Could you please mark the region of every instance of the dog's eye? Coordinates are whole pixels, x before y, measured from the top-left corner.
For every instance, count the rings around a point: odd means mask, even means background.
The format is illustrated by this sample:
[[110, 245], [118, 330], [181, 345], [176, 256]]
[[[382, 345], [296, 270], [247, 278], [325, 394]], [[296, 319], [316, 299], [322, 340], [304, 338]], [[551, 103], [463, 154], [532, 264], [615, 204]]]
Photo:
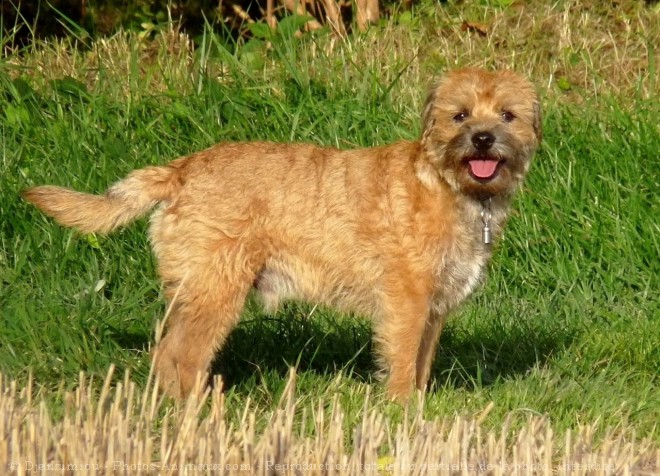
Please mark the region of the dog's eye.
[[501, 114], [501, 116], [504, 122], [511, 122], [515, 119], [515, 115], [509, 111], [503, 111]]
[[466, 120], [468, 116], [468, 113], [466, 112], [462, 112], [453, 116], [452, 118], [455, 122], [460, 123]]

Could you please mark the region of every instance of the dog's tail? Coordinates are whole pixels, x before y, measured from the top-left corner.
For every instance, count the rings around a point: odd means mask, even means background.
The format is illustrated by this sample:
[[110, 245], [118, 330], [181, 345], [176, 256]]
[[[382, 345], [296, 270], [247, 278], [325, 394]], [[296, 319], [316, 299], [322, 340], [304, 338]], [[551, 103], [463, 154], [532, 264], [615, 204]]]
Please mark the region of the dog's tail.
[[124, 179], [111, 186], [103, 196], [83, 193], [56, 186], [40, 186], [28, 189], [22, 193], [24, 198], [63, 225], [76, 228], [85, 233], [96, 232], [107, 233], [145, 214], [158, 203], [171, 197], [181, 186], [179, 171], [176, 163], [160, 167], [148, 167], [134, 171]]

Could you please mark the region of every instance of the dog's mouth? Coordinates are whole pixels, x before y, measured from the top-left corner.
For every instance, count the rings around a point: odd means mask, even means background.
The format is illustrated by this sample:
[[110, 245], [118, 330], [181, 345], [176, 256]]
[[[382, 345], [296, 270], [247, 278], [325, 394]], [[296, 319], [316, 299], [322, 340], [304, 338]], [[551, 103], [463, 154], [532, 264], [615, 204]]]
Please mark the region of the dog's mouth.
[[468, 157], [464, 161], [472, 178], [480, 182], [487, 182], [493, 180], [497, 175], [500, 168], [505, 161], [498, 158], [476, 156], [478, 157]]

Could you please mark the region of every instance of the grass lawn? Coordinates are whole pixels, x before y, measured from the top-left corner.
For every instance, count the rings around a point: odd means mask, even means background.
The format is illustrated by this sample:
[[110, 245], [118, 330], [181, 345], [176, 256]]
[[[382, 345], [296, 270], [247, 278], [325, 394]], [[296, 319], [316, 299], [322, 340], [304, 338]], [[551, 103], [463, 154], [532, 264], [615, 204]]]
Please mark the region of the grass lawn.
[[[38, 42], [24, 50], [11, 50], [11, 38], [3, 38], [6, 54], [0, 62], [0, 373], [24, 386], [32, 378], [36, 391], [57, 414], [63, 390], [76, 388], [80, 371], [94, 377], [99, 389], [111, 363], [119, 382], [127, 369], [138, 386], [146, 384], [153, 331], [165, 308], [143, 220], [110, 236], [83, 236], [55, 224], [19, 198], [21, 189], [44, 182], [99, 193], [137, 167], [160, 164], [223, 140], [307, 141], [344, 148], [382, 144], [419, 135], [421, 103], [432, 76], [459, 65], [510, 67], [531, 76], [544, 101], [544, 141], [491, 264], [486, 283], [452, 317], [442, 337], [423, 411], [426, 419], [477, 415], [493, 401], [485, 427], [500, 428], [507, 415], [519, 426], [531, 415], [547, 415], [558, 432], [595, 422], [597, 436], [610, 431], [660, 441], [660, 229], [658, 189], [660, 184], [660, 81], [659, 77], [660, 14], [641, 2], [623, 2], [620, 9], [582, 7], [582, 1], [537, 2], [536, 6], [437, 5], [423, 3], [412, 17], [395, 18], [345, 42], [325, 33], [295, 38], [290, 30], [230, 47], [210, 33], [194, 46], [171, 27], [146, 41], [128, 33], [74, 47], [73, 41]], [[405, 410], [385, 400], [382, 386], [374, 380], [369, 322], [303, 303], [290, 303], [271, 316], [250, 301], [242, 320], [213, 366], [224, 375], [229, 419], [238, 423], [248, 400], [258, 425], [266, 425], [287, 383], [290, 365], [296, 367], [299, 412], [340, 401], [348, 422], [357, 421], [369, 388], [371, 405], [397, 423]], [[461, 27], [463, 20], [488, 24], [488, 35]]]

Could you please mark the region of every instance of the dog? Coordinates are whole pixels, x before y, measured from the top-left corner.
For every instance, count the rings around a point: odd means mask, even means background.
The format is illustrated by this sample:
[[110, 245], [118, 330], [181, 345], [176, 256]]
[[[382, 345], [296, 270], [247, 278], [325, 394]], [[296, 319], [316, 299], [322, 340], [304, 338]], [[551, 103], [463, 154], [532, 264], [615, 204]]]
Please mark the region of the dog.
[[467, 68], [448, 73], [430, 91], [423, 110], [421, 138], [380, 147], [346, 150], [303, 144], [249, 143], [223, 143], [164, 165], [137, 169], [99, 196], [52, 186], [39, 186], [24, 191], [24, 197], [58, 222], [86, 233], [108, 233], [157, 207], [151, 216], [150, 235], [170, 309], [164, 337], [154, 348], [153, 361], [162, 388], [173, 397], [186, 397], [199, 377], [207, 374], [213, 357], [238, 321], [247, 295], [254, 287], [268, 310], [275, 310], [284, 299], [318, 302], [372, 317], [378, 361], [387, 378], [388, 396], [405, 401], [416, 389], [426, 388], [435, 351], [447, 314], [467, 297], [480, 282], [494, 242], [501, 235], [512, 197], [523, 181], [542, 136], [539, 99], [531, 83], [518, 73]]

